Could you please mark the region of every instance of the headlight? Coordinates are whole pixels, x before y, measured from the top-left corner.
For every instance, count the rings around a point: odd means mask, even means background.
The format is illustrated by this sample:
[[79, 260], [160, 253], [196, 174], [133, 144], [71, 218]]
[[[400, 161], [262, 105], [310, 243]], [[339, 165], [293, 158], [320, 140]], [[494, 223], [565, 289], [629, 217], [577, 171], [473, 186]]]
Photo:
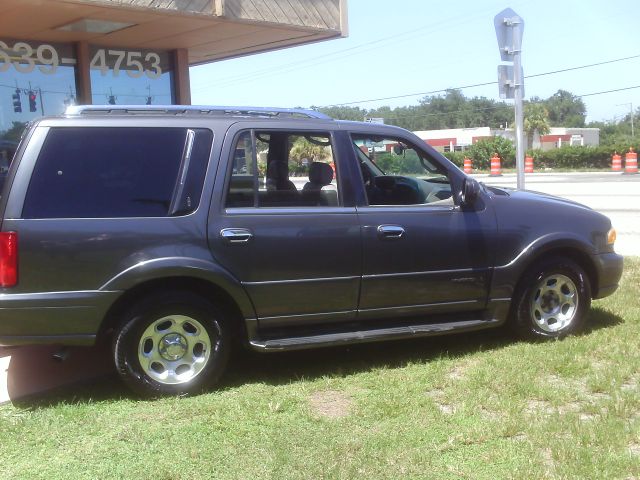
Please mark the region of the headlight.
[[612, 228], [608, 231], [607, 236], [607, 243], [608, 245], [612, 245], [615, 243], [617, 236], [617, 234], [615, 228]]

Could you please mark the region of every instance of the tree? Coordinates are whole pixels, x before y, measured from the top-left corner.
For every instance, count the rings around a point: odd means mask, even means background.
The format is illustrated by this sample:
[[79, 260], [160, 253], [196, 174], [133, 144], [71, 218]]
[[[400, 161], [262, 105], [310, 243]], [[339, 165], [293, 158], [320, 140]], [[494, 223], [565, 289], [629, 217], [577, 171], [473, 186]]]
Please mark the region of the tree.
[[529, 148], [540, 148], [540, 135], [548, 134], [550, 130], [548, 118], [548, 111], [542, 103], [526, 103], [524, 110], [524, 129], [527, 135]]
[[15, 142], [19, 142], [23, 132], [27, 125], [25, 122], [13, 121], [12, 123], [12, 127], [4, 132], [0, 132], [0, 139]]
[[289, 161], [294, 163], [296, 165], [290, 165], [290, 171], [297, 174], [307, 174], [309, 165], [314, 161], [321, 161], [331, 157], [331, 152], [330, 147], [311, 142], [304, 137], [300, 136], [294, 141], [289, 154]]
[[543, 102], [549, 113], [549, 121], [552, 126], [573, 127], [584, 127], [586, 115], [586, 107], [582, 99], [565, 90], [561, 89]]
[[367, 112], [359, 107], [343, 106], [331, 106], [327, 107], [310, 107], [333, 118], [338, 120], [342, 120], [363, 121], [364, 117], [366, 116]]

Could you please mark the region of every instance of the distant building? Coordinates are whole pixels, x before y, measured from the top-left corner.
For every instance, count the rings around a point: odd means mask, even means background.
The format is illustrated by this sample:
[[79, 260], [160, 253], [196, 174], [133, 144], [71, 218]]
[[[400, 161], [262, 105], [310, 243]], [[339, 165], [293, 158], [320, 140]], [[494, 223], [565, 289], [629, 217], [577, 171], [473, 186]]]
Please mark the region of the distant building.
[[[548, 134], [540, 136], [540, 148], [543, 150], [548, 150], [568, 145], [573, 146], [599, 146], [599, 128], [585, 128], [551, 127]], [[505, 130], [492, 130], [492, 135], [497, 136], [502, 136], [515, 142], [515, 134], [513, 129]], [[528, 140], [527, 145], [532, 144]]]
[[[414, 133], [428, 144], [441, 152], [462, 151], [475, 143], [480, 139], [501, 136], [515, 142], [514, 129], [491, 129], [487, 127], [448, 129], [437, 130], [415, 131]], [[551, 127], [549, 134], [540, 136], [540, 149], [548, 150], [566, 145], [577, 146], [599, 146], [599, 128], [577, 128]], [[527, 145], [531, 144], [528, 140]]]

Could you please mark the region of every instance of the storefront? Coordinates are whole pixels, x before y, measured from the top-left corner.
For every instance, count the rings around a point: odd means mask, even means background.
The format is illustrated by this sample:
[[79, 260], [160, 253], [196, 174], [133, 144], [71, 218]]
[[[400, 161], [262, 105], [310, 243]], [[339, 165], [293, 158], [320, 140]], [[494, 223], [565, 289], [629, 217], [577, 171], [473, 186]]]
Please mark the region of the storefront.
[[60, 114], [70, 104], [108, 104], [121, 105], [190, 104], [189, 66], [344, 36], [347, 28], [345, 0], [188, 0], [2, 0], [0, 6], [0, 173], [5, 170], [26, 123], [40, 116]]

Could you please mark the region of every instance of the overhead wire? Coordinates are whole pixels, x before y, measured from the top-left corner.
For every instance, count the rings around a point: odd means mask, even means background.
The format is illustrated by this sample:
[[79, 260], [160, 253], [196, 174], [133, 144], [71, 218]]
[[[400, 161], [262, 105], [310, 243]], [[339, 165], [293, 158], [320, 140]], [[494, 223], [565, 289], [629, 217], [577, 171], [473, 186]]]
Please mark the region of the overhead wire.
[[[370, 99], [345, 102], [330, 104], [319, 108], [329, 107], [354, 105], [355, 104], [397, 99], [423, 95], [428, 95], [445, 92], [451, 90], [461, 90], [483, 86], [498, 84], [498, 80], [480, 83], [446, 88], [442, 89], [406, 94]], [[629, 56], [590, 64], [572, 67], [529, 75], [525, 75], [525, 78], [533, 78], [560, 73], [582, 69], [634, 59], [640, 58], [640, 54]], [[625, 87], [624, 89], [637, 88], [635, 87]], [[584, 96], [589, 96], [593, 94], [581, 95]]]
[[450, 18], [401, 33], [388, 36], [336, 51], [306, 59], [270, 67], [252, 72], [235, 75], [192, 87], [193, 92], [215, 86], [221, 88], [239, 83], [245, 83], [273, 75], [277, 75], [303, 68], [313, 67], [336, 60], [340, 60], [372, 50], [382, 43], [387, 43], [391, 44], [405, 41], [422, 36], [414, 34], [428, 30], [428, 36], [453, 25], [460, 25], [473, 20], [489, 9], [481, 9], [466, 15]]

